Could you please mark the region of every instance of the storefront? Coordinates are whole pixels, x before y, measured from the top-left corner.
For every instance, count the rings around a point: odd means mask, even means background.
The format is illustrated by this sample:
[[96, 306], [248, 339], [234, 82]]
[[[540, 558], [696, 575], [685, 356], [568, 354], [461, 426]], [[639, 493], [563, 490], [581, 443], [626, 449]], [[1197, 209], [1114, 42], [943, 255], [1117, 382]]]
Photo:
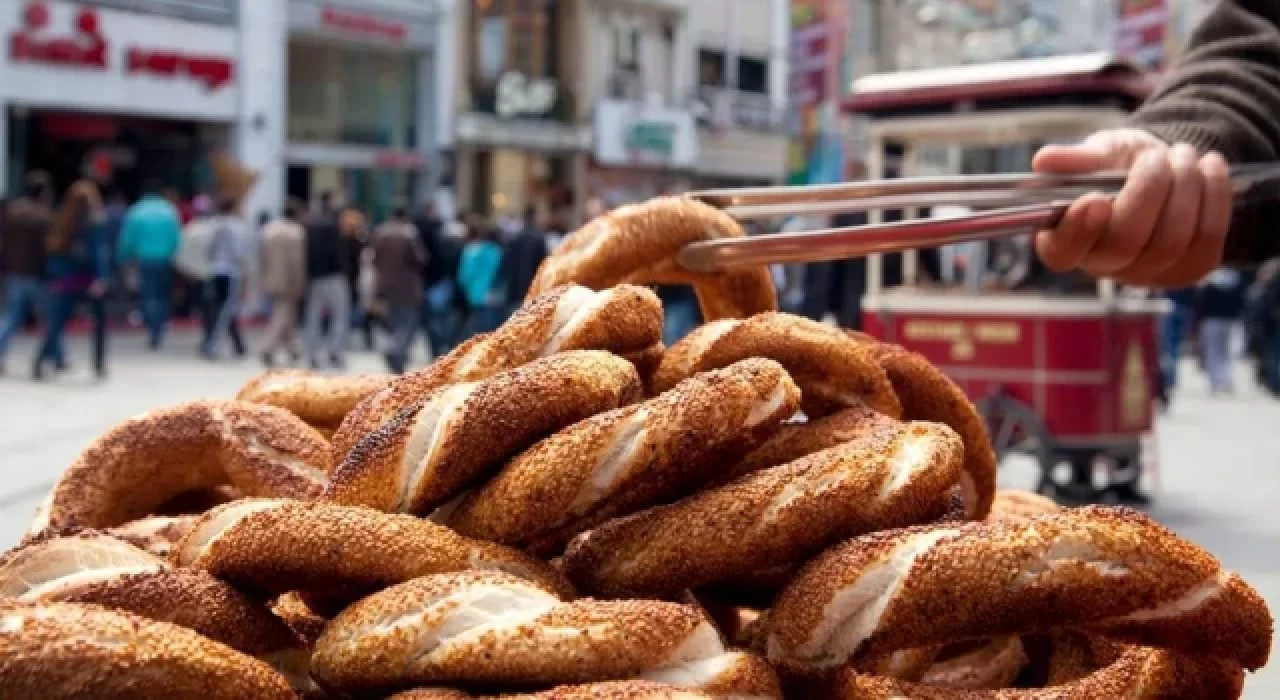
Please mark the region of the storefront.
[[311, 201], [326, 190], [364, 209], [375, 221], [384, 218], [394, 206], [414, 206], [432, 192], [442, 167], [436, 136], [436, 66], [434, 53], [437, 16], [431, 3], [289, 0], [288, 9], [286, 187], [287, 195]]
[[27, 170], [46, 169], [61, 190], [77, 178], [92, 175], [118, 186], [126, 196], [137, 196], [144, 180], [154, 179], [187, 195], [213, 189], [208, 154], [231, 147], [237, 121], [239, 68], [234, 11], [221, 20], [200, 21], [56, 1], [0, 2], [0, 33], [7, 45], [0, 58], [0, 151], [5, 157], [5, 167], [0, 170], [0, 191], [13, 191]]
[[663, 194], [688, 190], [691, 185], [690, 172], [699, 158], [699, 147], [694, 118], [688, 109], [649, 105], [639, 102], [615, 100], [602, 100], [595, 106], [594, 123], [594, 158], [589, 176], [590, 195], [612, 205], [639, 201]]
[[591, 127], [577, 123], [578, 107], [566, 85], [567, 65], [572, 59], [563, 50], [574, 22], [570, 14], [575, 4], [548, 0], [492, 0], [456, 5], [462, 30], [461, 63], [466, 66], [466, 100], [455, 124], [457, 202], [460, 208], [500, 218], [520, 216], [529, 206], [560, 220], [579, 203], [591, 141]]

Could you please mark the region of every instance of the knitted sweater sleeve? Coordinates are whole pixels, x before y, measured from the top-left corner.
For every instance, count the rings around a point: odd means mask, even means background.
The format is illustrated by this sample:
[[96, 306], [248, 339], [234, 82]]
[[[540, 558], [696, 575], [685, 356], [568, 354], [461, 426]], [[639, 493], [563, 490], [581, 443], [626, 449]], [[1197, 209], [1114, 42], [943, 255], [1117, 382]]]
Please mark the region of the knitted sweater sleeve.
[[[1133, 125], [1153, 133], [1168, 142], [1187, 142], [1203, 150], [1217, 150], [1231, 163], [1241, 163], [1280, 160], [1280, 0], [1220, 0], [1191, 37], [1190, 48], [1153, 97], [1131, 117]], [[1225, 249], [1227, 262], [1240, 264], [1257, 263], [1280, 254], [1280, 202], [1268, 201], [1237, 210]]]

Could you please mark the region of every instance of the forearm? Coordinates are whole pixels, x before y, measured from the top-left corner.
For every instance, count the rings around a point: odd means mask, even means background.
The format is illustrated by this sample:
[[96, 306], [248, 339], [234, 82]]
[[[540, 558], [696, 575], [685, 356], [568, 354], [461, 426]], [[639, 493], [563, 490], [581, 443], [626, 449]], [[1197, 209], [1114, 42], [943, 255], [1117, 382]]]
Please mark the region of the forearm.
[[[1187, 54], [1152, 98], [1133, 115], [1132, 123], [1170, 143], [1187, 142], [1204, 151], [1218, 151], [1231, 163], [1280, 161], [1280, 0], [1229, 0], [1220, 2], [1195, 32]], [[1280, 254], [1280, 238], [1273, 226], [1280, 205], [1270, 203], [1238, 209], [1224, 251], [1228, 263], [1255, 263]]]

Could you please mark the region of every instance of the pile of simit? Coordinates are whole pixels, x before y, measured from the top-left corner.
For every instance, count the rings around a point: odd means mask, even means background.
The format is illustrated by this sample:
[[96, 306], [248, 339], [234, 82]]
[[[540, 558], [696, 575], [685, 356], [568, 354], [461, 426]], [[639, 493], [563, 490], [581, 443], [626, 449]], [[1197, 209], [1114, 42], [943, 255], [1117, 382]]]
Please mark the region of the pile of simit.
[[[962, 393], [922, 357], [860, 335], [776, 312], [776, 295], [765, 269], [695, 276], [672, 261], [687, 242], [743, 235], [731, 219], [685, 199], [667, 198], [616, 210], [574, 234], [541, 268], [527, 303], [504, 326], [405, 376], [328, 377], [298, 372], [268, 373], [243, 388], [238, 397], [163, 408], [128, 420], [91, 443], [58, 482], [24, 542], [0, 558], [0, 696], [9, 699], [435, 698], [518, 697], [551, 699], [997, 698], [1235, 698], [1246, 672], [1266, 664], [1273, 620], [1259, 595], [1205, 552], [1132, 510], [1107, 508], [1060, 509], [1029, 494], [995, 493], [995, 461], [981, 420]], [[661, 304], [643, 284], [693, 284], [708, 322], [671, 349], [661, 346]]]

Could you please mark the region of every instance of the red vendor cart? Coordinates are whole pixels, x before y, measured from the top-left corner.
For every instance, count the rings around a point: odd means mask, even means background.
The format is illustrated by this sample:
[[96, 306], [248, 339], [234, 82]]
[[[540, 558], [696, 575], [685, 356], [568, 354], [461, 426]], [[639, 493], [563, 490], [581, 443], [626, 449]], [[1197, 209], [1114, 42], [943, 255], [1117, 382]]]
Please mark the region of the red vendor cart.
[[[922, 281], [918, 253], [903, 253], [900, 286], [883, 288], [884, 265], [879, 255], [868, 259], [868, 289], [863, 301], [864, 330], [875, 336], [917, 350], [946, 371], [974, 399], [987, 420], [992, 442], [1001, 460], [1018, 453], [1036, 460], [1041, 493], [1063, 500], [1109, 500], [1116, 484], [1153, 481], [1155, 459], [1142, 449], [1153, 429], [1153, 405], [1157, 376], [1156, 321], [1166, 302], [1130, 296], [1107, 281], [1089, 285], [1083, 294], [1069, 295], [1033, 290], [989, 290], [975, 285], [962, 289]], [[845, 109], [865, 119], [871, 141], [870, 178], [880, 178], [893, 169], [903, 176], [934, 174], [977, 174], [967, 152], [1021, 144], [1028, 156], [1038, 144], [1077, 140], [1098, 129], [1116, 125], [1149, 94], [1151, 80], [1133, 65], [1106, 55], [1090, 55], [870, 76], [857, 80]], [[1029, 162], [1011, 165], [1025, 171]]]

